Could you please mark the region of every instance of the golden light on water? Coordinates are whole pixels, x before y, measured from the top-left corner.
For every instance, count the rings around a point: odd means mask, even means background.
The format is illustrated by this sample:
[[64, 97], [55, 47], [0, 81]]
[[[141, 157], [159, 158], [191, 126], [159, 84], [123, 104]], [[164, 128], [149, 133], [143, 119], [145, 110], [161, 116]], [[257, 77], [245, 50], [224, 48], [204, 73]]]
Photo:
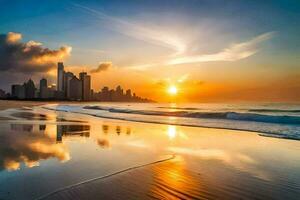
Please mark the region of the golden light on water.
[[169, 126], [168, 127], [168, 132], [167, 132], [169, 139], [174, 139], [176, 136], [177, 135], [176, 126], [171, 125]]

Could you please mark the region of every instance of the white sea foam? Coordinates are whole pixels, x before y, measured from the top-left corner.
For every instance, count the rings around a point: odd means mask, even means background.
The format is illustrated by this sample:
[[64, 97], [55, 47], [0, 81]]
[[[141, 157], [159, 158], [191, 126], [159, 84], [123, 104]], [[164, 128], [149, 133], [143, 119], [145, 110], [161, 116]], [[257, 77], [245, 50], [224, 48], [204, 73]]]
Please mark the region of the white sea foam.
[[48, 109], [92, 115], [92, 116], [106, 118], [132, 121], [153, 123], [205, 127], [229, 129], [250, 131], [263, 133], [262, 135], [273, 137], [293, 139], [300, 140], [300, 110], [297, 105], [295, 106], [280, 105], [264, 106], [253, 105], [249, 106], [219, 105], [207, 105], [209, 106], [195, 104], [184, 106], [169, 106], [157, 104], [119, 104], [114, 104], [75, 105], [46, 106]]

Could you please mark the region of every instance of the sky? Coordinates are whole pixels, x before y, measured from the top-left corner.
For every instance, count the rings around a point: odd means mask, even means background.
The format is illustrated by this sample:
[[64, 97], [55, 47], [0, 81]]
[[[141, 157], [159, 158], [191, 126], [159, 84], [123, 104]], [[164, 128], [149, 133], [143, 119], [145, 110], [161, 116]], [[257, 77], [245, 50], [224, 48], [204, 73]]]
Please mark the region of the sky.
[[[36, 81], [45, 76], [51, 83], [56, 83], [56, 62], [63, 61], [67, 69], [76, 73], [84, 70], [92, 74], [92, 87], [96, 92], [105, 86], [114, 87], [121, 84], [125, 89], [132, 88], [138, 95], [158, 101], [166, 102], [172, 100], [187, 102], [225, 102], [248, 101], [273, 102], [300, 102], [300, 1], [296, 0], [261, 1], [255, 0], [143, 0], [110, 0], [74, 1], [64, 0], [39, 1], [35, 0], [0, 0], [0, 88], [10, 91], [10, 84], [21, 83], [30, 78]], [[174, 85], [178, 91], [176, 96], [168, 94], [167, 89]]]

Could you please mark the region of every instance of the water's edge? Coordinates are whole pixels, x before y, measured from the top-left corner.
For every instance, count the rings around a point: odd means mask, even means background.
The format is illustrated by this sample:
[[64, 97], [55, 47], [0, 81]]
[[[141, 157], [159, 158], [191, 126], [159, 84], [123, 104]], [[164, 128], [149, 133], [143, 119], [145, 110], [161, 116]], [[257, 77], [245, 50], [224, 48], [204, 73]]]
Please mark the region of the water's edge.
[[158, 124], [169, 125], [180, 126], [191, 127], [208, 128], [226, 130], [243, 131], [255, 133], [260, 136], [265, 137], [269, 137], [281, 139], [298, 140], [300, 140], [298, 137], [294, 137], [287, 135], [280, 134], [276, 135], [276, 134], [265, 131], [258, 131], [249, 129], [235, 128], [220, 127], [214, 126], [209, 126], [192, 124], [178, 123], [165, 122], [157, 121], [151, 121], [139, 119], [134, 119], [118, 117], [103, 116], [103, 115], [87, 113], [73, 111], [60, 109], [56, 109], [43, 106], [42, 108], [45, 109], [55, 111], [73, 113], [87, 115], [94, 117], [106, 119], [119, 120], [126, 121], [143, 123]]

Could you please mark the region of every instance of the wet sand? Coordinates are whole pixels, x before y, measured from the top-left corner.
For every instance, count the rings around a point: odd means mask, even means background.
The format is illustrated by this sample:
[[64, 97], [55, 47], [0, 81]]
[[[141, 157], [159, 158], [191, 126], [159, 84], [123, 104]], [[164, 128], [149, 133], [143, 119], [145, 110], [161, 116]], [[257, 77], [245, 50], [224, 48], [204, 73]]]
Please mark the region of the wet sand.
[[[78, 102], [76, 101], [49, 101], [51, 102], [43, 101], [31, 101], [13, 100], [0, 100], [0, 110], [3, 110], [13, 108], [31, 108], [35, 106], [39, 106], [49, 104], [78, 104]], [[81, 102], [81, 104], [87, 104], [92, 103], [94, 102]]]
[[[21, 108], [25, 110], [28, 109], [32, 108], [32, 107], [46, 104], [46, 102], [41, 102], [27, 101], [23, 101], [5, 100], [0, 100], [0, 111], [3, 110], [15, 108], [15, 109], [19, 109]], [[14, 119], [6, 116], [0, 116], [0, 121], [11, 120], [13, 120]]]
[[42, 105], [47, 104], [47, 102], [30, 101], [21, 101], [5, 100], [0, 100], [0, 110], [3, 110], [13, 108], [17, 108], [30, 107]]
[[[63, 112], [46, 111], [41, 108], [37, 108], [32, 111], [17, 111], [11, 115], [27, 119], [25, 124], [21, 121], [0, 124], [2, 131], [0, 135], [0, 199], [140, 199], [300, 199], [300, 141], [265, 137], [253, 132], [154, 124], [103, 119], [86, 115]], [[60, 118], [66, 121], [50, 120]]]
[[[300, 156], [294, 154], [300, 151], [300, 144], [292, 141], [261, 137], [248, 132], [243, 133], [238, 131], [224, 131], [200, 128], [200, 138], [195, 139], [195, 143], [188, 146], [173, 141], [169, 149], [175, 157], [156, 163], [152, 163], [105, 176], [91, 179], [78, 184], [71, 185], [65, 188], [61, 188], [57, 191], [48, 194], [39, 199], [53, 200], [70, 199], [74, 200], [85, 199], [89, 200], [96, 199], [229, 199], [299, 199], [300, 195], [300, 180], [299, 171], [297, 164], [300, 160]], [[199, 128], [193, 128], [189, 130], [185, 128], [180, 129], [185, 132], [195, 131]], [[159, 151], [164, 148], [153, 145], [150, 146]], [[135, 144], [140, 148], [143, 144]], [[277, 144], [283, 146], [276, 148]], [[173, 137], [171, 132], [169, 137]], [[215, 141], [218, 137], [220, 141]]]
[[[298, 199], [296, 198], [289, 198], [283, 194], [282, 196], [274, 197], [272, 186], [267, 184], [262, 189], [255, 185], [249, 185], [249, 181], [253, 181], [247, 177], [240, 177], [239, 179], [228, 182], [221, 183], [218, 176], [212, 178], [214, 169], [224, 171], [221, 169], [215, 169], [214, 167], [210, 170], [196, 171], [188, 168], [179, 160], [175, 157], [174, 159], [152, 165], [146, 166], [119, 174], [96, 180], [86, 183], [67, 188], [61, 191], [50, 194], [40, 199], [53, 200], [72, 199], [76, 200], [85, 199], [89, 200], [96, 199], [111, 199], [115, 200], [122, 199], [229, 199], [286, 199]], [[244, 186], [244, 191], [240, 190], [240, 186]], [[259, 191], [259, 196], [255, 191]]]

